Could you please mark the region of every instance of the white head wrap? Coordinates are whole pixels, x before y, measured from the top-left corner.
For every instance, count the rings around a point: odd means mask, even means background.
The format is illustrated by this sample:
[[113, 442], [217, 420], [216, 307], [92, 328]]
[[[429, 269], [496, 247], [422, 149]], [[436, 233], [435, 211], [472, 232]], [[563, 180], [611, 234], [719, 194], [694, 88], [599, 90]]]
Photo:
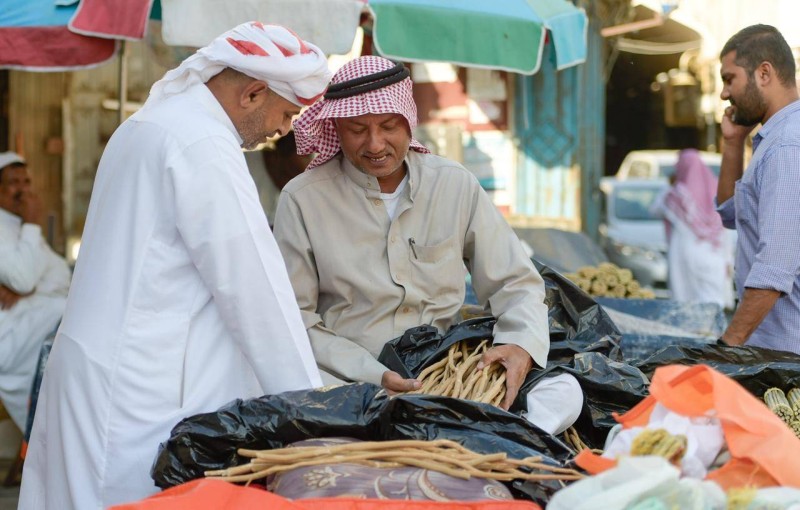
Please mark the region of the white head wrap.
[[0, 169], [12, 164], [17, 163], [22, 164], [26, 164], [24, 158], [18, 154], [14, 152], [6, 152], [0, 153]]
[[167, 72], [151, 89], [145, 108], [173, 95], [182, 92], [193, 85], [206, 82], [225, 68], [229, 67], [255, 79], [265, 81], [273, 92], [299, 106], [311, 105], [324, 93], [331, 76], [324, 53], [316, 46], [299, 38], [293, 31], [281, 26], [264, 24], [255, 21], [242, 24], [218, 37], [208, 45], [183, 61], [180, 66]]

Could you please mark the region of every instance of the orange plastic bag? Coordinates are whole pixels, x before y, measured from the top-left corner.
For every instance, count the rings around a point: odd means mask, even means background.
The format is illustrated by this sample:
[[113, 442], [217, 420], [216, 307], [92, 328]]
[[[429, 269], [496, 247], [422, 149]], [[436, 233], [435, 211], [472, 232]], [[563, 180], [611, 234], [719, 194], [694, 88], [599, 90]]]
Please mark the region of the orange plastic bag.
[[258, 488], [238, 486], [224, 481], [207, 479], [198, 479], [169, 489], [138, 502], [115, 506], [108, 510], [245, 510], [259, 509], [280, 510], [541, 510], [540, 506], [527, 501], [443, 502], [392, 500], [374, 500], [338, 498], [290, 500]]
[[[800, 487], [800, 439], [761, 401], [732, 379], [705, 365], [688, 366], [672, 365], [656, 369], [650, 388], [650, 395], [624, 415], [614, 417], [625, 428], [647, 425], [655, 404], [659, 403], [671, 411], [687, 417], [714, 416], [719, 419], [732, 459], [721, 468], [709, 473], [707, 479], [717, 482], [725, 489], [744, 486], [766, 487], [775, 486]], [[615, 462], [597, 456], [585, 449], [576, 459], [579, 466], [594, 474], [614, 466]]]

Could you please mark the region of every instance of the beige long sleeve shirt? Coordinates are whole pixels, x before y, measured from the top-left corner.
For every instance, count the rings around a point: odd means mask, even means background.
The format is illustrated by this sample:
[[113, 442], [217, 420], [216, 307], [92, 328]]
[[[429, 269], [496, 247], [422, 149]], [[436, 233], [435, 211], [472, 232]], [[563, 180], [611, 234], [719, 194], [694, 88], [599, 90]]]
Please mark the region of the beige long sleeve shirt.
[[456, 320], [465, 295], [465, 264], [480, 303], [488, 303], [497, 320], [494, 330], [495, 343], [516, 344], [528, 351], [537, 365], [544, 367], [549, 349], [548, 321], [543, 280], [525, 254], [519, 240], [471, 173], [456, 163], [437, 156], [409, 151], [406, 161], [409, 169], [409, 180], [392, 221], [386, 212], [377, 179], [359, 171], [340, 155], [325, 164], [301, 174], [285, 187], [279, 200], [274, 233], [285, 260], [319, 367], [342, 379], [379, 383], [387, 368], [376, 360], [386, 342], [401, 335], [406, 329], [429, 323], [444, 333]]

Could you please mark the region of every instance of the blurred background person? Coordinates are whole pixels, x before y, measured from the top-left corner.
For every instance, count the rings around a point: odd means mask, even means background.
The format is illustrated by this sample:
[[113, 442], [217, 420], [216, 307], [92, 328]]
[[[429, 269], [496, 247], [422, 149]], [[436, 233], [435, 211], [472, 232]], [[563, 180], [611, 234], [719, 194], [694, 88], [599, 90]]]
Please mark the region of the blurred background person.
[[279, 196], [282, 189], [292, 178], [303, 172], [312, 159], [311, 155], [301, 155], [297, 154], [294, 131], [290, 132], [275, 141], [273, 148], [269, 148], [259, 151], [253, 151], [245, 153], [247, 164], [256, 185], [259, 195], [259, 199], [267, 217], [270, 226], [273, 226]]
[[39, 354], [44, 341], [56, 328], [64, 311], [71, 275], [67, 262], [52, 250], [43, 237], [40, 225], [42, 218], [41, 202], [31, 188], [31, 180], [25, 160], [15, 152], [0, 153], [0, 399], [14, 422], [21, 431], [25, 431], [29, 408], [28, 403]]
[[664, 219], [668, 242], [668, 282], [672, 297], [676, 301], [700, 303], [717, 303], [723, 308], [732, 308], [732, 262], [730, 242], [725, 233], [714, 203], [717, 187], [717, 179], [695, 149], [686, 149], [680, 152], [675, 173], [671, 178], [671, 186], [654, 203], [650, 211]]

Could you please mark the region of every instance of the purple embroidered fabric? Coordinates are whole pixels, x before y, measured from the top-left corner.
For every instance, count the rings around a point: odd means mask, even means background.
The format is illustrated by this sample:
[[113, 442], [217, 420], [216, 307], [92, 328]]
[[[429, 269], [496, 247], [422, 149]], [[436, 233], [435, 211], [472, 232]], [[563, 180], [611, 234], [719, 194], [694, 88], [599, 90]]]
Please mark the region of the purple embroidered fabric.
[[[274, 493], [292, 499], [335, 497], [444, 501], [512, 500], [512, 496], [507, 487], [498, 481], [473, 477], [465, 480], [438, 472], [415, 467], [399, 467], [383, 468], [352, 464], [334, 463], [299, 468], [272, 476], [267, 481], [267, 489]], [[358, 440], [347, 438], [324, 438], [297, 442], [292, 446], [320, 446], [356, 442]]]

